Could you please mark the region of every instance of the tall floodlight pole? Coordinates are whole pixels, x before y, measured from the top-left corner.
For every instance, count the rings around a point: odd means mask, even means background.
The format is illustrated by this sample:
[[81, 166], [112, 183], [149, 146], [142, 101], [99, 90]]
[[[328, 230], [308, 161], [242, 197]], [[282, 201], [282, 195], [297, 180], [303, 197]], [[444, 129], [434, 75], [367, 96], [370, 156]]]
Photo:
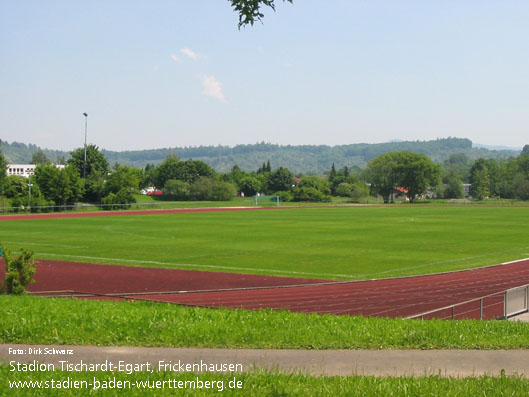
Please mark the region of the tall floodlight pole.
[[85, 134], [84, 151], [84, 155], [83, 174], [83, 179], [86, 179], [86, 165], [87, 147], [87, 118], [88, 114], [86, 112], [82, 114], [85, 116]]
[[28, 180], [28, 185], [27, 183], [28, 189], [28, 211], [31, 212], [31, 187], [34, 185], [31, 182], [30, 177], [29, 175]]

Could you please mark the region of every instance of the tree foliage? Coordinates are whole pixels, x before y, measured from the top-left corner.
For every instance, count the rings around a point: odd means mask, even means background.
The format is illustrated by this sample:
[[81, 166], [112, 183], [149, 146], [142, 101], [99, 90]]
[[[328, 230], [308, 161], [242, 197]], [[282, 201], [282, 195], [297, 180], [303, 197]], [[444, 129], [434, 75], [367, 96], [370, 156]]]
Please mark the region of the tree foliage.
[[0, 139], [0, 195], [4, 194], [3, 193], [3, 187], [6, 179], [7, 161], [4, 156], [1, 149], [2, 142]]
[[[104, 176], [108, 172], [109, 164], [105, 156], [95, 144], [89, 144], [86, 149], [86, 179], [93, 175]], [[70, 153], [71, 157], [67, 162], [68, 164], [74, 166], [81, 178], [84, 174], [84, 167], [85, 163], [84, 158], [84, 148], [78, 148]]]
[[418, 195], [426, 192], [429, 187], [434, 187], [438, 185], [440, 178], [440, 166], [432, 162], [426, 155], [409, 152], [397, 152], [397, 173], [399, 178], [398, 181], [399, 185], [408, 190], [407, 196], [412, 203]]
[[267, 192], [269, 193], [279, 191], [287, 191], [291, 190], [294, 180], [294, 176], [292, 172], [286, 168], [280, 166], [277, 170], [270, 173], [267, 183]]
[[39, 164], [51, 163], [50, 161], [44, 152], [40, 149], [36, 151], [35, 151], [32, 156], [32, 160], [31, 163], [36, 165]]
[[34, 177], [36, 182], [45, 198], [51, 201], [58, 206], [75, 204], [82, 196], [84, 191], [83, 181], [80, 177], [77, 169], [70, 165], [60, 169], [50, 164], [39, 164], [36, 168]]
[[180, 180], [189, 183], [193, 183], [202, 177], [212, 177], [215, 175], [215, 171], [208, 165], [202, 161], [192, 160], [180, 161], [177, 155], [168, 155], [164, 161], [157, 167], [154, 173], [154, 181], [155, 187], [161, 189], [168, 180]]
[[[252, 144], [243, 144], [232, 147], [216, 145], [125, 151], [118, 151], [101, 150], [110, 164], [117, 163], [142, 168], [149, 164], [160, 164], [171, 152], [183, 159], [201, 160], [214, 168], [216, 172], [228, 173], [236, 163], [242, 170], [249, 172], [256, 170], [268, 159], [273, 163], [287, 168], [295, 174], [321, 174], [328, 171], [334, 162], [337, 170], [346, 166], [350, 169], [355, 166], [364, 168], [369, 161], [384, 153], [406, 150], [428, 155], [434, 162], [442, 163], [454, 154], [463, 154], [467, 157], [469, 165], [478, 158], [508, 159], [519, 155], [519, 151], [509, 150], [491, 150], [473, 147], [471, 140], [458, 138], [445, 138], [429, 141], [413, 141], [372, 144], [354, 144], [330, 146], [324, 145], [289, 145], [285, 146], [263, 142]], [[2, 149], [8, 163], [30, 163], [33, 152], [39, 149], [36, 145], [15, 142], [9, 143], [3, 142]], [[69, 153], [65, 152], [42, 149], [52, 162], [57, 162], [60, 156], [69, 158]], [[468, 182], [468, 173], [461, 172], [464, 183]], [[59, 164], [66, 164], [63, 160]]]
[[19, 196], [26, 194], [27, 186], [28, 182], [27, 178], [17, 175], [9, 175], [5, 180], [4, 184], [3, 193], [7, 198], [11, 198]]
[[[257, 21], [261, 21], [264, 15], [260, 9], [265, 6], [270, 8], [275, 11], [275, 0], [229, 0], [234, 11], [239, 14], [239, 23], [238, 25], [239, 29], [247, 25], [253, 25]], [[288, 2], [292, 3], [292, 0], [283, 0]]]
[[396, 162], [392, 153], [384, 154], [370, 161], [367, 166], [365, 171], [366, 177], [370, 184], [372, 193], [381, 195], [385, 203], [388, 203], [394, 189], [398, 184], [398, 178]]
[[443, 193], [443, 197], [449, 199], [460, 199], [464, 198], [464, 189], [461, 180], [461, 178], [457, 171], [453, 168], [450, 168], [447, 172], [443, 177], [443, 183], [445, 184], [445, 188]]
[[169, 199], [176, 200], [186, 200], [190, 199], [190, 187], [189, 183], [183, 181], [171, 179], [166, 182], [162, 190], [164, 196]]
[[470, 171], [470, 180], [471, 186], [470, 193], [472, 197], [477, 199], [482, 200], [490, 196], [490, 178], [489, 171], [486, 160], [482, 159], [478, 159], [473, 165]]
[[435, 186], [439, 183], [440, 177], [440, 169], [439, 165], [433, 163], [426, 155], [404, 151], [399, 152], [394, 152], [382, 155], [369, 162], [366, 171], [367, 178], [370, 183], [373, 192], [381, 195], [387, 204], [394, 189], [398, 186], [406, 189], [409, 200], [413, 202], [418, 195], [426, 192], [429, 187]]
[[228, 182], [226, 182], [209, 177], [202, 177], [190, 185], [190, 198], [194, 200], [223, 201], [228, 201], [234, 198], [236, 193], [236, 189], [234, 185]]
[[33, 277], [36, 271], [35, 264], [33, 257], [33, 252], [23, 249], [18, 257], [12, 257], [10, 251], [4, 247], [3, 252], [3, 256], [5, 263], [5, 279], [2, 285], [2, 291], [4, 291], [8, 294], [20, 295], [25, 293], [25, 287], [31, 283], [34, 282]]
[[[31, 212], [38, 212], [41, 206], [46, 206], [48, 203], [43, 196], [38, 184], [33, 181], [18, 175], [9, 175], [6, 179], [4, 190], [5, 196], [11, 200], [11, 206], [16, 207], [31, 207]], [[28, 192], [29, 188], [28, 183], [32, 182], [31, 193], [31, 203]]]
[[137, 193], [139, 189], [140, 179], [139, 171], [129, 166], [116, 164], [115, 165], [109, 175], [107, 176], [105, 184], [105, 194], [116, 193], [123, 189], [130, 191], [132, 193]]
[[247, 176], [243, 178], [242, 178], [239, 184], [240, 191], [244, 193], [245, 196], [254, 196], [254, 195], [262, 190], [262, 184], [260, 180], [256, 177], [251, 176]]

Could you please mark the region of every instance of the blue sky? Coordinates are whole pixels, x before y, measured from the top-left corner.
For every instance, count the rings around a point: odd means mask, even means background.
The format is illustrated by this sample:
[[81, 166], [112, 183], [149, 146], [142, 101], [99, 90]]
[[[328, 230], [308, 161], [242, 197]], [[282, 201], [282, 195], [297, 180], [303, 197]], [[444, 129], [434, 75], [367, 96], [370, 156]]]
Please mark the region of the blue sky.
[[0, 139], [38, 144], [43, 147], [68, 150], [82, 146], [84, 139], [84, 112], [88, 113], [88, 141], [112, 150], [266, 142], [285, 144], [342, 144], [404, 140], [424, 140], [450, 136], [467, 137], [477, 143], [520, 147], [529, 142], [529, 1], [412, 1], [294, 0], [294, 4], [278, 4], [276, 13], [267, 10], [263, 23], [237, 30], [237, 17], [226, 0], [151, 1], [1, 0], [0, 5], [0, 122]]

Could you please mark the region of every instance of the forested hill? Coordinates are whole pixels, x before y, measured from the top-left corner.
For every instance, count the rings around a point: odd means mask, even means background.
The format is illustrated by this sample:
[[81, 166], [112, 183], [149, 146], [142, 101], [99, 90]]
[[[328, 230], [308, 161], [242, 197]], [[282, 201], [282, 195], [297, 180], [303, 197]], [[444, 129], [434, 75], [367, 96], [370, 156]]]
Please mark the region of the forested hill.
[[[284, 146], [266, 143], [239, 145], [234, 147], [222, 146], [207, 146], [114, 152], [102, 149], [110, 164], [119, 163], [143, 168], [147, 163], [158, 164], [170, 153], [176, 154], [182, 159], [190, 159], [201, 160], [209, 164], [218, 172], [227, 172], [236, 164], [241, 168], [249, 171], [256, 170], [269, 159], [274, 169], [280, 166], [286, 167], [295, 173], [318, 174], [329, 170], [334, 162], [337, 168], [358, 166], [363, 168], [368, 161], [381, 154], [394, 151], [407, 150], [428, 155], [433, 161], [442, 162], [452, 154], [463, 153], [471, 160], [479, 158], [505, 158], [518, 155], [519, 151], [509, 150], [491, 150], [473, 147], [471, 140], [459, 138], [446, 138], [429, 141], [409, 141], [374, 144], [356, 144], [332, 146], [320, 145], [310, 145]], [[15, 142], [9, 143], [3, 141], [0, 148], [10, 163], [30, 163], [32, 155], [40, 147]], [[55, 162], [58, 155], [69, 159], [69, 153], [54, 150], [42, 149], [49, 159]]]

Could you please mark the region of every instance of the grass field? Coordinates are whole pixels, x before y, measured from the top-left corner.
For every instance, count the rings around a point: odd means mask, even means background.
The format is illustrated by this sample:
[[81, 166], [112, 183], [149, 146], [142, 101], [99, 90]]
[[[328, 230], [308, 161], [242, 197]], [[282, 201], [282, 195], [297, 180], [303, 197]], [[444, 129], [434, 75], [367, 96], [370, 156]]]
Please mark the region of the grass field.
[[[339, 279], [361, 279], [420, 274], [476, 267], [529, 257], [529, 207], [498, 206], [398, 206], [303, 209], [218, 213], [197, 213], [161, 215], [7, 221], [0, 221], [0, 242], [15, 251], [23, 247], [34, 250], [37, 258], [117, 264]], [[0, 296], [0, 343], [61, 344], [247, 348], [339, 349], [529, 349], [529, 324], [500, 321], [427, 321], [306, 314], [267, 310], [255, 311], [193, 308], [161, 303], [96, 301]], [[240, 395], [272, 396], [341, 395], [414, 396], [529, 395], [529, 380], [509, 377], [485, 377], [461, 379], [433, 377], [401, 378], [352, 377], [317, 377], [260, 372], [237, 376], [245, 385]], [[95, 394], [89, 390], [8, 390], [8, 381], [65, 379], [68, 373], [45, 372], [25, 374], [9, 371], [7, 366], [0, 366], [0, 395], [74, 395]], [[82, 372], [75, 375], [76, 380], [102, 379], [143, 380], [189, 379], [193, 374], [154, 373], [115, 374]], [[136, 390], [125, 391], [129, 395], [157, 395], [175, 390]], [[201, 375], [201, 380], [229, 380], [224, 374]], [[211, 391], [188, 390], [187, 395], [212, 395]], [[123, 394], [124, 390], [112, 390], [104, 395]]]
[[0, 296], [0, 316], [2, 323], [0, 330], [0, 343], [146, 346], [282, 349], [529, 349], [529, 324], [521, 322], [464, 320], [458, 321], [428, 320], [429, 321], [293, 313], [285, 311], [260, 310], [256, 311], [183, 307], [178, 305], [147, 302], [121, 302]]
[[[313, 377], [301, 374], [286, 374], [263, 372], [233, 375], [227, 374], [206, 374], [159, 372], [151, 374], [138, 372], [128, 375], [121, 373], [95, 372], [70, 373], [61, 371], [24, 374], [9, 372], [9, 366], [0, 366], [0, 384], [6, 385], [6, 389], [0, 392], [1, 396], [32, 395], [113, 395], [175, 395], [209, 396], [224, 393], [231, 395], [273, 396], [323, 396], [444, 396], [527, 396], [529, 392], [529, 380], [517, 377], [505, 377], [495, 378], [486, 376], [474, 378], [443, 378], [438, 376], [385, 378], [352, 376], [348, 377]], [[25, 381], [42, 382], [65, 382], [68, 378], [82, 382], [94, 383], [94, 378], [100, 382], [108, 382], [113, 380], [133, 382], [134, 386], [123, 383], [122, 389], [107, 390], [67, 389], [44, 390], [35, 388], [28, 390], [13, 390], [8, 387], [9, 382]], [[149, 381], [151, 386], [158, 380], [161, 387], [163, 381], [194, 381], [198, 378], [202, 381], [217, 381], [211, 389], [149, 389], [144, 382]], [[234, 377], [241, 382], [241, 390], [229, 390], [229, 383]]]
[[15, 251], [23, 247], [33, 249], [37, 258], [117, 264], [306, 277], [337, 279], [367, 279], [432, 273], [476, 267], [529, 257], [529, 235], [526, 228], [529, 223], [529, 211], [526, 207], [438, 206], [393, 206], [271, 210], [222, 213], [196, 213], [109, 217], [0, 221], [0, 242]]

